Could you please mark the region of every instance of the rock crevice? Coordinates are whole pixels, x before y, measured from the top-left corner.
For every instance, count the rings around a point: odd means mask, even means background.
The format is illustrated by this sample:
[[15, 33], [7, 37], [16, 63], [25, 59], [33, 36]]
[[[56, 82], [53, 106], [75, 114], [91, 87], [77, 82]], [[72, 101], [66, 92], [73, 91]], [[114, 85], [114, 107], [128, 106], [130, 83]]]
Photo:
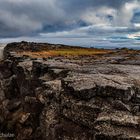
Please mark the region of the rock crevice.
[[[23, 42], [21, 43], [14, 43], [7, 46], [4, 51], [4, 59], [0, 64], [0, 133], [10, 133], [14, 134], [14, 138], [20, 140], [30, 139], [55, 140], [99, 140], [126, 139], [128, 140], [133, 139], [140, 140], [140, 85], [139, 87], [140, 79], [140, 65], [132, 65], [113, 64], [107, 63], [98, 65], [98, 63], [90, 64], [86, 67], [87, 63], [84, 65], [80, 63], [75, 64], [70, 60], [66, 63], [66, 58], [60, 58], [36, 59], [18, 55], [16, 51], [30, 50], [36, 51], [37, 47], [42, 45]], [[54, 49], [50, 44], [46, 45]], [[41, 47], [37, 48], [41, 50]]]

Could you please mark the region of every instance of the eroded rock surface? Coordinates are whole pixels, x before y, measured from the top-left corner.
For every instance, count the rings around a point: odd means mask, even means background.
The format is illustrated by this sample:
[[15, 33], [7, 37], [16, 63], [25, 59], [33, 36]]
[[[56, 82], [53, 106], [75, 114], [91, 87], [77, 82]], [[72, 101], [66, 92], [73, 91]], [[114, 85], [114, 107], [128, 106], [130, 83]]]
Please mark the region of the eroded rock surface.
[[[81, 58], [71, 59], [59, 57], [40, 59], [35, 59], [28, 57], [18, 55], [16, 49], [23, 51], [27, 50], [38, 51], [46, 46], [43, 44], [20, 42], [22, 43], [14, 43], [7, 46], [4, 51], [5, 59], [0, 64], [0, 133], [10, 133], [15, 135], [13, 139], [22, 140], [28, 139], [29, 140], [86, 140], [112, 140], [116, 139], [129, 140], [140, 140], [140, 68], [139, 63], [131, 63], [128, 60], [124, 59], [127, 54], [123, 55], [121, 51], [114, 54], [110, 54], [103, 56], [105, 59], [98, 59], [98, 56], [90, 57], [84, 57], [82, 62]], [[63, 47], [65, 46], [47, 44], [48, 49], [53, 49], [59, 47]], [[139, 61], [138, 56], [137, 54], [137, 62]], [[119, 53], [122, 55], [120, 59]], [[123, 58], [125, 61], [121, 62]]]

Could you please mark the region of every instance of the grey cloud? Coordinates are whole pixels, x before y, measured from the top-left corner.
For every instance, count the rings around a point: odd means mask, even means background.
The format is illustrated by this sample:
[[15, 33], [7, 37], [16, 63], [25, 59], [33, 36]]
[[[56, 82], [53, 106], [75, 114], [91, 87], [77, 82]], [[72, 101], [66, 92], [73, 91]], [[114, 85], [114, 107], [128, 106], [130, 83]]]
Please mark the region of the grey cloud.
[[66, 10], [71, 10], [72, 13], [73, 9], [75, 10], [79, 9], [77, 10], [83, 10], [89, 7], [94, 7], [94, 8], [102, 6], [106, 6], [114, 8], [120, 8], [123, 4], [127, 2], [131, 2], [133, 0], [66, 0], [68, 1], [64, 0], [60, 0], [63, 1], [62, 4]]
[[1, 23], [0, 30], [0, 36], [10, 36], [29, 35], [35, 33], [36, 33], [42, 30], [44, 26], [49, 25], [56, 25], [61, 23], [65, 20], [64, 18], [64, 14], [63, 10], [55, 5], [55, 0], [46, 0], [48, 1], [43, 0], [37, 1], [39, 0], [30, 0], [26, 2], [21, 0], [17, 1], [13, 0], [1, 0], [0, 3], [0, 25]]
[[[100, 8], [104, 7], [112, 9], [117, 10], [122, 8], [126, 2], [131, 2], [136, 0], [1, 0], [0, 3], [0, 37], [5, 37], [32, 36], [37, 35], [42, 32], [43, 33], [47, 32], [48, 34], [49, 32], [66, 31], [73, 30], [82, 26], [88, 26], [94, 24], [108, 23], [112, 21], [108, 20], [109, 16], [113, 19], [113, 15], [103, 15], [103, 16], [97, 17], [97, 16], [98, 12], [102, 10]], [[90, 11], [92, 14], [93, 18], [92, 19], [88, 19], [87, 15], [89, 15], [90, 17]], [[118, 21], [122, 18], [117, 18]], [[99, 13], [101, 14], [105, 11], [103, 11]], [[89, 11], [87, 10], [91, 9], [93, 10]], [[130, 19], [125, 20], [128, 22], [129, 20]], [[94, 19], [97, 20], [95, 23]], [[89, 21], [93, 20], [93, 22]], [[95, 19], [94, 17], [98, 18]]]

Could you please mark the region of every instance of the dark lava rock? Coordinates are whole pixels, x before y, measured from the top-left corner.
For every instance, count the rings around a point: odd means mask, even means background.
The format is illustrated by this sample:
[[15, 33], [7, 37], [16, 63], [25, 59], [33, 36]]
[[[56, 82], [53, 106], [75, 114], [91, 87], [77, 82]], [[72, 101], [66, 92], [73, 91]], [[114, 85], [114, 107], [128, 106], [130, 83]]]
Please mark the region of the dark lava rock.
[[[23, 42], [19, 43], [12, 43], [7, 45], [4, 50], [4, 60], [0, 64], [0, 132], [5, 134], [9, 133], [14, 134], [14, 138], [10, 139], [25, 140], [34, 140], [38, 139], [43, 140], [116, 140], [140, 140], [140, 80], [139, 51], [135, 51], [130, 54], [125, 50], [114, 51], [105, 55], [85, 56], [78, 56], [69, 58], [60, 56], [41, 59], [35, 58], [35, 59], [25, 56], [21, 56], [16, 52], [28, 51], [35, 52], [37, 51], [57, 49], [61, 48], [63, 49], [67, 46], [61, 45], [57, 45], [45, 43]], [[66, 48], [72, 49], [71, 45]], [[5, 140], [8, 138], [1, 138]]]

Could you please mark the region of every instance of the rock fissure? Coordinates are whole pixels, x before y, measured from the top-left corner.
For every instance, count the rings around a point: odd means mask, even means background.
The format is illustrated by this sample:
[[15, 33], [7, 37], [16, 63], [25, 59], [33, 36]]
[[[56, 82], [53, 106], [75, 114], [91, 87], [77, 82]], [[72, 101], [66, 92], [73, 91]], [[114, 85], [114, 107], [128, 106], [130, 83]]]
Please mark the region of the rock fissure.
[[[97, 56], [90, 59], [89, 67], [86, 67], [87, 63], [85, 59], [89, 60], [88, 56], [84, 56], [83, 61], [82, 61], [77, 58], [70, 58], [59, 56], [48, 58], [33, 58], [29, 56], [27, 57], [19, 55], [18, 52], [27, 51], [27, 50], [33, 52], [50, 49], [57, 49], [62, 48], [65, 46], [58, 45], [21, 42], [22, 43], [13, 43], [6, 46], [4, 50], [4, 60], [0, 62], [0, 133], [10, 133], [14, 134], [14, 138], [18, 140], [23, 140], [27, 139], [30, 140], [34, 139], [49, 140], [100, 140], [125, 139], [129, 140], [133, 139], [140, 140], [140, 89], [139, 85], [140, 81], [140, 66], [135, 64], [131, 65], [126, 63], [126, 65], [120, 64], [123, 60], [113, 64], [110, 61], [106, 62], [100, 58], [100, 62], [94, 60]], [[113, 53], [109, 53], [109, 54], [103, 55], [104, 59], [112, 58]], [[124, 56], [121, 50], [120, 53]], [[126, 60], [124, 57], [124, 63]]]

